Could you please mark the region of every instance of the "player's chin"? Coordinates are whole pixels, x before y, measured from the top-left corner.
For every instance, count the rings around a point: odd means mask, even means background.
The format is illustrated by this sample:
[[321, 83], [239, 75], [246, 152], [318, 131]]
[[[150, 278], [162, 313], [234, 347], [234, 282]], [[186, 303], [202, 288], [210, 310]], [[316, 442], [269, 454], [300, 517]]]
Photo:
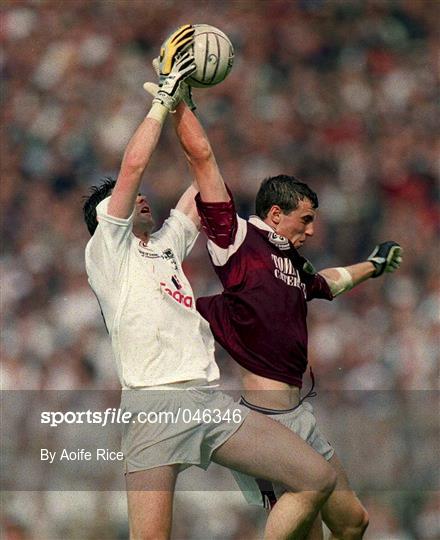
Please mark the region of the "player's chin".
[[154, 220], [151, 214], [149, 213], [140, 213], [142, 214], [138, 214], [136, 221], [137, 223], [150, 230], [152, 230], [154, 226]]
[[149, 212], [141, 212], [139, 215], [139, 219], [145, 222], [154, 222], [152, 214]]
[[155, 222], [154, 221], [153, 217], [151, 215], [146, 219], [145, 223], [148, 228], [150, 233], [154, 227]]

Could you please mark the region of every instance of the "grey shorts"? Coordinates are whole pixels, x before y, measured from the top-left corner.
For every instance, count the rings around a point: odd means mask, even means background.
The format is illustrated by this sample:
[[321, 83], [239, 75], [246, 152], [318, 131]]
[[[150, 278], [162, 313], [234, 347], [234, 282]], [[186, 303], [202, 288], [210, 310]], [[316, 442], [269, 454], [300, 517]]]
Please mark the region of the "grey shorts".
[[[313, 406], [308, 402], [304, 402], [295, 408], [286, 412], [271, 414], [271, 410], [258, 407], [249, 404], [242, 398], [240, 403], [268, 416], [284, 425], [297, 434], [328, 461], [334, 455], [334, 449], [320, 431], [316, 424], [316, 419], [313, 413]], [[264, 480], [258, 479], [241, 473], [237, 471], [232, 472], [248, 504], [262, 506], [266, 508], [271, 508], [282, 493], [286, 491], [284, 486]]]
[[121, 400], [121, 412], [131, 412], [132, 421], [123, 425], [122, 445], [125, 461], [125, 472], [129, 473], [172, 464], [181, 464], [181, 470], [193, 465], [206, 469], [209, 465], [212, 453], [238, 430], [249, 412], [247, 408], [234, 401], [232, 397], [212, 387], [194, 386], [194, 382], [177, 385], [169, 385], [161, 389], [124, 391]]

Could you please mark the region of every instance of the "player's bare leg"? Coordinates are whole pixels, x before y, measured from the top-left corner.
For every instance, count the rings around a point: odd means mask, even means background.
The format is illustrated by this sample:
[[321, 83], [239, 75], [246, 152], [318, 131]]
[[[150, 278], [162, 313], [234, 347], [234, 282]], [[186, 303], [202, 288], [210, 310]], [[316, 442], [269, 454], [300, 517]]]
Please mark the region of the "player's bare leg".
[[337, 474], [337, 483], [335, 489], [322, 508], [322, 517], [327, 526], [332, 531], [332, 540], [359, 540], [363, 538], [366, 529], [368, 525], [368, 514], [351, 488], [346, 474], [338, 457], [334, 454], [329, 462]]
[[315, 520], [306, 538], [306, 540], [323, 540], [324, 536], [323, 531], [323, 525], [321, 515], [319, 514], [315, 519]]
[[285, 492], [279, 499], [269, 515], [266, 525], [264, 538], [267, 540], [295, 540], [300, 539], [309, 540], [309, 536], [314, 527], [316, 516], [319, 511], [319, 499], [316, 492]]
[[[305, 538], [305, 540], [324, 540], [323, 525], [322, 521], [321, 516], [322, 515], [318, 514], [309, 531], [309, 532]], [[271, 511], [272, 510], [267, 510], [268, 517]]]
[[213, 461], [253, 476], [284, 484], [289, 491], [283, 494], [271, 512], [266, 524], [265, 538], [273, 540], [277, 539], [305, 539], [320, 509], [335, 487], [336, 475], [333, 469], [325, 460], [297, 435], [281, 424], [264, 416], [251, 411], [237, 432], [215, 451], [212, 457]]
[[168, 540], [171, 532], [172, 514], [174, 489], [178, 471], [178, 465], [169, 465], [148, 470], [130, 473], [126, 475], [126, 480], [130, 534], [130, 540]]

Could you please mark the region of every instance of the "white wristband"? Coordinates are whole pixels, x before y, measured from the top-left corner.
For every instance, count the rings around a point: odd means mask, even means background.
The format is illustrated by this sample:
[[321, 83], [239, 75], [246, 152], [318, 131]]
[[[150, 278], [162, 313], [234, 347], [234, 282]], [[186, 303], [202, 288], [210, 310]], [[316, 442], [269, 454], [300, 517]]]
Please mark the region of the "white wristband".
[[350, 273], [346, 268], [342, 267], [338, 267], [334, 269], [339, 272], [339, 277], [337, 280], [333, 280], [331, 286], [332, 295], [336, 296], [346, 291], [351, 289], [353, 286], [353, 281], [352, 277]]
[[147, 113], [147, 118], [151, 118], [156, 120], [157, 121], [162, 125], [164, 122], [169, 111], [168, 110], [165, 106], [160, 103], [153, 103], [151, 108], [148, 114]]

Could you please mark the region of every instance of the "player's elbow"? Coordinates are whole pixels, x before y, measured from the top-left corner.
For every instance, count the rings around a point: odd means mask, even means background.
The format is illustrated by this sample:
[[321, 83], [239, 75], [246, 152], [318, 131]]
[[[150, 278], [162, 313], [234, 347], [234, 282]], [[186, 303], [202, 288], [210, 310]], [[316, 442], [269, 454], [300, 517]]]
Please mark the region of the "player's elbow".
[[189, 160], [193, 163], [208, 162], [213, 159], [213, 152], [208, 140], [204, 138], [200, 138], [194, 141], [190, 148], [187, 149], [187, 155]]
[[342, 267], [338, 267], [321, 271], [320, 273], [326, 281], [332, 293], [333, 297], [335, 297], [343, 293], [352, 289], [354, 285], [353, 279], [351, 274], [347, 269]]
[[133, 149], [124, 154], [123, 162], [121, 167], [128, 173], [133, 174], [142, 174], [144, 170], [149, 159], [149, 155], [142, 151], [140, 151]]

